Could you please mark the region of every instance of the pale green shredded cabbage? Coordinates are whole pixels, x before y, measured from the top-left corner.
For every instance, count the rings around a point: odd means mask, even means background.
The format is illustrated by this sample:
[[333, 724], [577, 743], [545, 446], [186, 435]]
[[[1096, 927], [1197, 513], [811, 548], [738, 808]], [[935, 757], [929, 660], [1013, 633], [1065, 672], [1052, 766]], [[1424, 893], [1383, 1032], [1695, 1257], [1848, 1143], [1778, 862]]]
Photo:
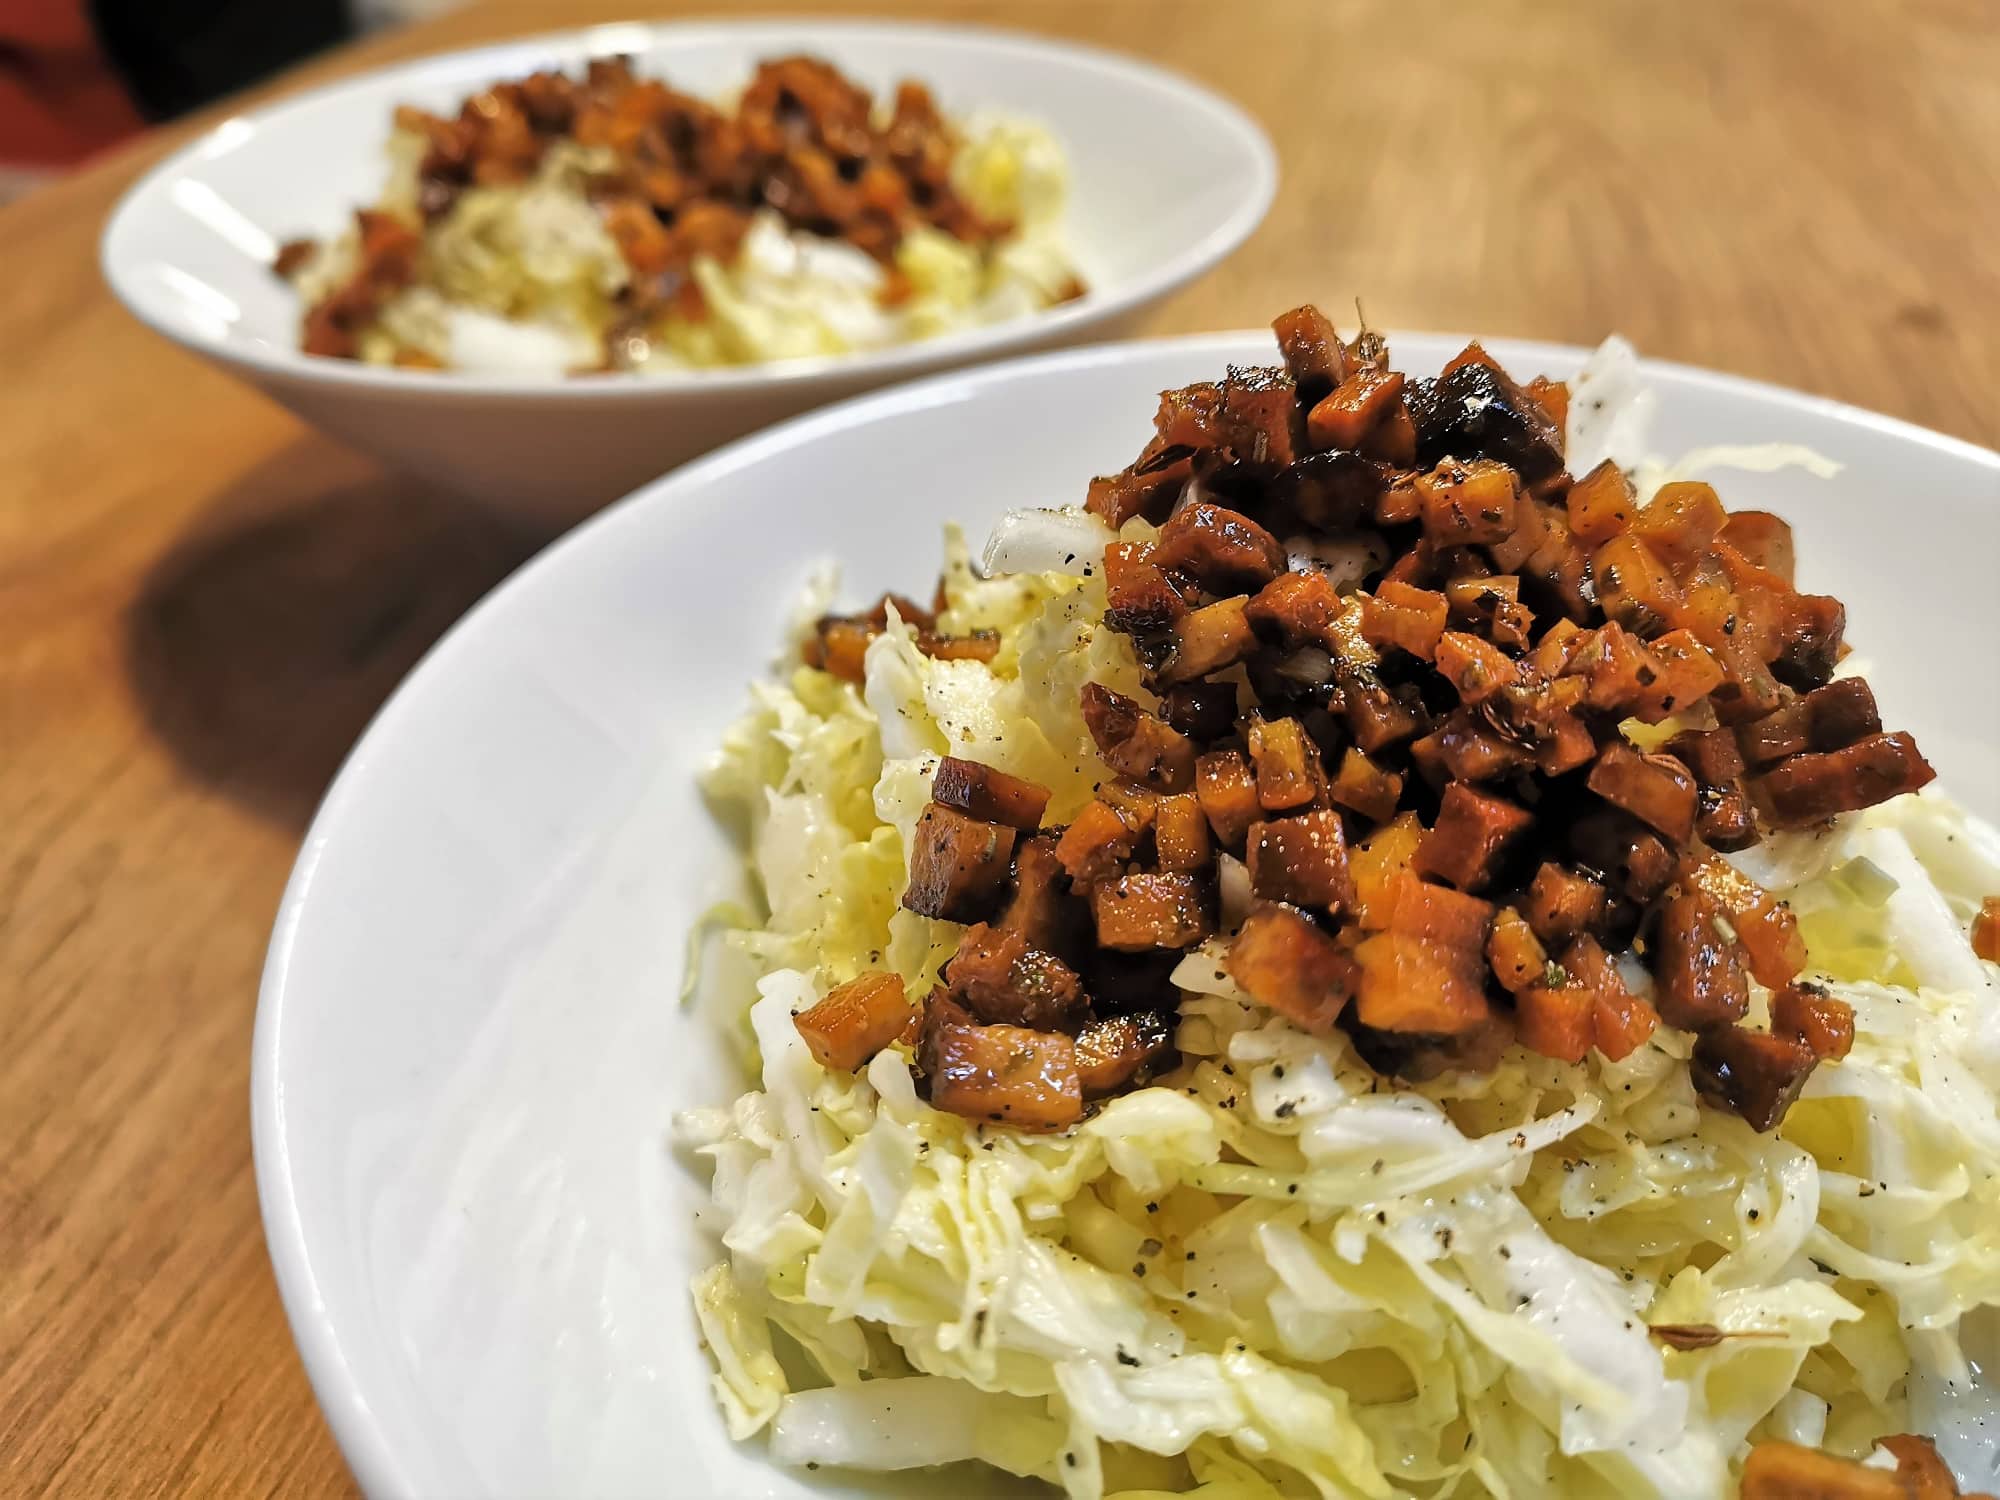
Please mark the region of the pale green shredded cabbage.
[[[933, 1111], [915, 1095], [902, 1050], [884, 1051], [859, 1077], [822, 1071], [792, 1027], [792, 1013], [862, 968], [892, 967], [921, 993], [959, 932], [898, 908], [910, 838], [938, 754], [952, 750], [1054, 787], [1050, 821], [1066, 821], [1101, 773], [1076, 705], [1084, 679], [1142, 692], [1126, 640], [1100, 627], [1101, 581], [1055, 573], [982, 580], [950, 536], [945, 629], [998, 628], [1007, 644], [994, 664], [930, 661], [894, 626], [871, 646], [861, 692], [807, 669], [756, 693], [716, 763], [709, 790], [745, 816], [770, 919], [732, 933], [761, 1077], [731, 1108], [682, 1116], [682, 1137], [710, 1161], [722, 1257], [696, 1287], [732, 1433], [768, 1426], [776, 1460], [884, 1469], [974, 1460], [1045, 1479], [1071, 1497], [1710, 1496], [1726, 1493], [1749, 1440], [1776, 1435], [1863, 1456], [1877, 1435], [1908, 1429], [1918, 1394], [1978, 1390], [1955, 1333], [1963, 1315], [2000, 1302], [2000, 970], [1973, 956], [1966, 927], [1979, 898], [2000, 890], [2000, 837], [1936, 793], [1905, 797], [1818, 834], [1780, 836], [1743, 859], [1798, 911], [1816, 974], [1856, 1009], [1859, 1038], [1845, 1063], [1822, 1065], [1776, 1135], [1696, 1105], [1684, 1036], [1667, 1032], [1623, 1062], [1567, 1066], [1515, 1050], [1492, 1074], [1392, 1086], [1362, 1064], [1344, 1037], [1308, 1037], [1238, 996], [1210, 944], [1180, 963], [1182, 1068], [1155, 1086], [1114, 1099], [1064, 1136], [1022, 1135]], [[1710, 1323], [1735, 1337], [1693, 1353], [1663, 1350], [1647, 1323]]]

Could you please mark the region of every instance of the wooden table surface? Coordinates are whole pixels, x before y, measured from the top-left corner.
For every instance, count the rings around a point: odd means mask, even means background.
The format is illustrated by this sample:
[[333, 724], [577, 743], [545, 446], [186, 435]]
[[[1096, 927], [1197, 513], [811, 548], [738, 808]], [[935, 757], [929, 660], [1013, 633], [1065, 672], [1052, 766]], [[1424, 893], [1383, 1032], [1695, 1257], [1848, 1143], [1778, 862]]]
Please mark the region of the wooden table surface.
[[[352, 1489], [292, 1350], [259, 1231], [249, 1148], [247, 1074], [256, 981], [271, 919], [305, 821], [342, 755], [394, 682], [461, 610], [520, 560], [521, 545], [410, 481], [384, 474], [128, 320], [97, 279], [94, 244], [108, 208], [137, 173], [207, 120], [165, 131], [0, 213], [0, 1035], [0, 1492], [91, 1495], [337, 1493]], [[1246, 326], [1309, 296], [1342, 308], [1361, 295], [1375, 324], [1590, 341], [1617, 327], [1647, 351], [1821, 391], [1987, 443], [2000, 442], [2000, 262], [1990, 244], [2000, 173], [2000, 13], [1991, 3], [1654, 3], [1647, 0], [1244, 0], [871, 0], [873, 12], [947, 15], [1084, 39], [1161, 59], [1243, 101], [1277, 140], [1285, 178], [1269, 222], [1235, 258], [1158, 314], [1162, 332]], [[469, 9], [319, 61], [281, 89], [409, 53], [665, 7], [600, 0], [518, 0]], [[848, 9], [788, 0], [787, 12]]]

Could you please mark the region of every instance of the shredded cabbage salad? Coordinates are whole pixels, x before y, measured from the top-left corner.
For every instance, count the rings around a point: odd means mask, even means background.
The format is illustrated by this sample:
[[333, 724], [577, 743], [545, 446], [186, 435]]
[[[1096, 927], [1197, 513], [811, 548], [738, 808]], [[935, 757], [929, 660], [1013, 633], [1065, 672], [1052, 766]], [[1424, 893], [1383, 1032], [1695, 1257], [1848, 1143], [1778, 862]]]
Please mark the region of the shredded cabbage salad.
[[[722, 1250], [693, 1291], [730, 1433], [766, 1436], [776, 1462], [895, 1470], [971, 1460], [1049, 1482], [1070, 1497], [1712, 1496], [1727, 1493], [1749, 1440], [1776, 1436], [1861, 1457], [1884, 1432], [1928, 1430], [1967, 1479], [1991, 1479], [2000, 1413], [1978, 1371], [2000, 1282], [2000, 971], [1974, 956], [1966, 929], [1981, 897], [2000, 890], [2000, 835], [1934, 791], [1904, 797], [1815, 833], [1779, 836], [1736, 859], [1798, 913], [1815, 976], [1856, 1011], [1850, 1057], [1820, 1068], [1775, 1134], [1698, 1105], [1684, 1062], [1690, 1039], [1665, 1029], [1625, 1061], [1566, 1066], [1515, 1048], [1492, 1074], [1392, 1085], [1362, 1063], [1342, 1035], [1312, 1038], [1246, 1001], [1224, 975], [1219, 939], [1179, 963], [1181, 1067], [1057, 1136], [1027, 1135], [931, 1110], [894, 1048], [852, 1077], [817, 1065], [791, 1016], [863, 969], [891, 967], [921, 994], [953, 950], [958, 929], [899, 909], [911, 835], [946, 750], [1052, 786], [1051, 822], [1075, 812], [1102, 773], [1077, 704], [1087, 678], [1130, 692], [1141, 676], [1124, 638], [1102, 629], [1101, 524], [1047, 513], [1009, 518], [988, 561], [1060, 567], [982, 576], [957, 533], [948, 534], [942, 631], [995, 628], [1005, 644], [994, 662], [930, 660], [896, 621], [869, 649], [861, 692], [811, 669], [759, 687], [710, 774], [711, 795], [747, 816], [762, 919], [735, 914], [706, 979], [741, 995], [742, 1041], [757, 1084], [730, 1107], [679, 1116], [680, 1137], [713, 1166], [709, 1228]], [[1726, 1336], [1709, 1348], [1663, 1348], [1647, 1325], [1711, 1324]], [[1630, 350], [1605, 350], [1583, 379], [1626, 380]]]

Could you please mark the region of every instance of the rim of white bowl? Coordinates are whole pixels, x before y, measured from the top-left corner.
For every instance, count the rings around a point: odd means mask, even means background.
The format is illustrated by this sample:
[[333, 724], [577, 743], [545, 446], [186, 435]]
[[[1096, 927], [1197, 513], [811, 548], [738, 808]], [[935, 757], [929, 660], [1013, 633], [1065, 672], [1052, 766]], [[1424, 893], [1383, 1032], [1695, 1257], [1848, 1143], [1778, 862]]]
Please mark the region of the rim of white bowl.
[[[635, 524], [643, 511], [663, 504], [688, 513], [713, 479], [762, 462], [770, 453], [811, 444], [824, 434], [978, 393], [978, 389], [1048, 372], [1118, 366], [1156, 353], [1212, 353], [1219, 361], [1241, 354], [1245, 344], [1271, 338], [1267, 328], [1098, 344], [965, 368], [843, 400], [751, 434], [639, 487], [546, 547], [490, 590], [430, 648], [391, 693], [349, 752], [316, 809], [283, 894], [261, 978], [252, 1044], [251, 1115], [254, 1166], [266, 1244], [291, 1330], [313, 1390], [341, 1451], [365, 1493], [413, 1493], [408, 1466], [391, 1445], [347, 1359], [341, 1331], [327, 1314], [303, 1228], [287, 1140], [279, 1062], [286, 995], [294, 947], [321, 858], [350, 801], [360, 794], [371, 763], [394, 736], [409, 703], [447, 673], [540, 578], [564, 567], [570, 554], [607, 544], [602, 537]], [[1679, 362], [1641, 358], [1641, 370], [1671, 374], [1791, 409], [1834, 417], [1883, 435], [1924, 445], [1989, 468], [2000, 485], [2000, 451], [1841, 401]], [[1579, 362], [1590, 352], [1576, 345], [1487, 335], [1511, 357]], [[1457, 347], [1467, 340], [1459, 334], [1412, 332], [1389, 336], [1390, 347], [1413, 340]]]
[[[1096, 46], [973, 24], [779, 16], [734, 21], [624, 22], [546, 33], [410, 58], [343, 78], [223, 120], [151, 168], [122, 194], [99, 238], [100, 274], [129, 313], [161, 336], [194, 351], [263, 375], [378, 389], [415, 400], [465, 397], [619, 402], [649, 400], [670, 392], [717, 393], [800, 383], [831, 375], [880, 376], [882, 383], [1061, 338], [1066, 331], [1148, 306], [1220, 264], [1261, 225], [1275, 197], [1280, 174], [1276, 151], [1266, 132], [1240, 104], [1177, 70]], [[445, 63], [493, 62], [498, 77], [508, 58], [558, 46], [602, 56], [631, 49], [641, 35], [702, 41], [782, 35], [796, 27], [859, 38], [907, 37], [1064, 59], [1178, 95], [1244, 148], [1253, 167], [1249, 190], [1239, 205], [1197, 240], [1128, 281], [1018, 318], [878, 350], [685, 372], [613, 372], [585, 377], [477, 375], [384, 367], [205, 333], [172, 316], [155, 315], [130, 286], [126, 258], [114, 254], [140, 204], [197, 159], [235, 148], [244, 131], [392, 78]]]

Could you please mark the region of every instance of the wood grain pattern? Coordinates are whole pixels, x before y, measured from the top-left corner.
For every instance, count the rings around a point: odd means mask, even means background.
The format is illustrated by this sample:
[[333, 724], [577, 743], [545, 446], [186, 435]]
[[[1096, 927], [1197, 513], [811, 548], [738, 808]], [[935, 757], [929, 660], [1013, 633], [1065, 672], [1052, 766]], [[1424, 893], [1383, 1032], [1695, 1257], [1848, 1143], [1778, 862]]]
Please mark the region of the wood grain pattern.
[[[464, 606], [519, 560], [519, 544], [411, 482], [383, 475], [125, 319], [96, 278], [95, 236], [118, 191], [198, 122], [146, 141], [0, 215], [0, 831], [0, 1492], [92, 1495], [327, 1494], [350, 1488], [291, 1350], [258, 1230], [247, 1133], [247, 1060], [256, 981], [269, 923], [306, 817], [343, 752], [398, 676]], [[871, 0], [868, 10], [995, 22], [1145, 53], [1207, 80], [1250, 106], [1278, 141], [1286, 178], [1271, 220], [1238, 257], [1161, 312], [1160, 330], [1242, 327], [1309, 296], [1342, 306], [1359, 293], [1376, 324], [1590, 341], [1616, 326], [1649, 351], [1822, 391], [1989, 443], [2000, 440], [2000, 262], [1986, 247], [2000, 170], [2000, 12], [1984, 1], [1655, 5], [1637, 0], [1370, 1]], [[475, 8], [321, 61], [284, 88], [402, 54], [595, 19], [713, 8], [606, 0], [518, 0]], [[788, 13], [841, 7], [789, 0]]]

